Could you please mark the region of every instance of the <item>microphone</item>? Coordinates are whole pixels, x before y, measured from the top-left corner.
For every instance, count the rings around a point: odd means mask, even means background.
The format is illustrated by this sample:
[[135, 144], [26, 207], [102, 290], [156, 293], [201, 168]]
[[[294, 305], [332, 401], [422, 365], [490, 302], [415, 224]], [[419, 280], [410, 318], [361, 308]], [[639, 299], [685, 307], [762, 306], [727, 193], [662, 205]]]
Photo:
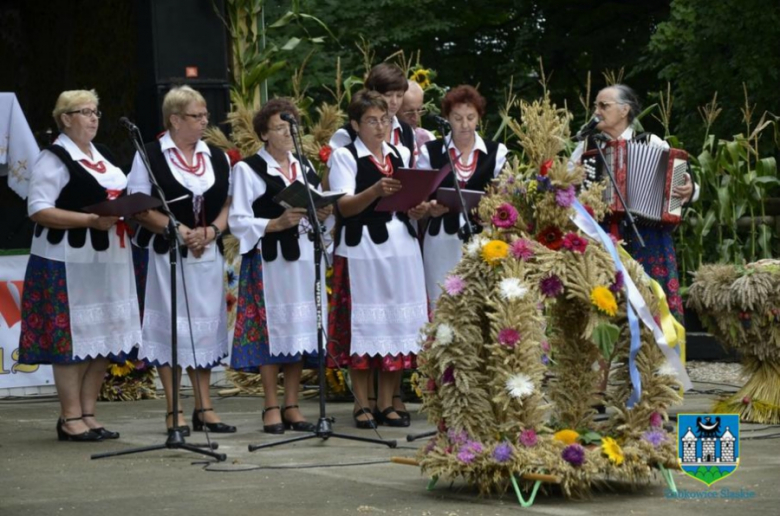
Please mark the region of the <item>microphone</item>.
[[293, 115], [289, 113], [281, 113], [280, 115], [280, 119], [292, 125], [296, 125], [299, 123], [298, 122], [294, 115]]
[[597, 125], [603, 120], [599, 115], [594, 115], [590, 121], [583, 127], [580, 130], [574, 137], [577, 141], [582, 141], [590, 135], [595, 132]]
[[136, 131], [138, 131], [138, 127], [133, 123], [126, 117], [121, 117], [119, 120], [120, 125], [121, 125], [131, 132]]
[[428, 113], [430, 114], [426, 115], [429, 119], [436, 123], [438, 126], [446, 128], [450, 128], [450, 124], [448, 120], [438, 115], [432, 113]]

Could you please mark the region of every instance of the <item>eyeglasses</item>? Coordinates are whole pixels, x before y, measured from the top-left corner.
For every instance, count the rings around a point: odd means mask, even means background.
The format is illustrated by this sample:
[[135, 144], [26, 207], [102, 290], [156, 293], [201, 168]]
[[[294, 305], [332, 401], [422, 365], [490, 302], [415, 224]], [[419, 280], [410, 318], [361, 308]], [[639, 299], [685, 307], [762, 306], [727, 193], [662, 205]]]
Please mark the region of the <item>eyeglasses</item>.
[[386, 116], [379, 119], [371, 117], [361, 122], [364, 123], [372, 127], [376, 127], [380, 125], [387, 126], [392, 123], [392, 118]]
[[423, 108], [419, 108], [421, 109], [403, 111], [402, 114], [406, 116], [410, 116], [414, 115], [423, 116], [427, 113], [427, 109]]
[[64, 113], [69, 115], [76, 114], [80, 114], [85, 117], [89, 117], [93, 115], [97, 118], [101, 118], [102, 114], [99, 110], [95, 110], [87, 108], [83, 108], [83, 109], [71, 111]]
[[610, 102], [598, 101], [593, 104], [594, 109], [598, 109], [605, 110], [610, 106], [614, 104], [616, 104], [621, 105], [626, 103], [622, 102], [612, 101]]
[[207, 122], [208, 121], [210, 117], [210, 113], [209, 112], [206, 112], [202, 113], [198, 113], [194, 114], [186, 113], [180, 115], [180, 116], [187, 117], [191, 118], [197, 121], [203, 120], [204, 118]]

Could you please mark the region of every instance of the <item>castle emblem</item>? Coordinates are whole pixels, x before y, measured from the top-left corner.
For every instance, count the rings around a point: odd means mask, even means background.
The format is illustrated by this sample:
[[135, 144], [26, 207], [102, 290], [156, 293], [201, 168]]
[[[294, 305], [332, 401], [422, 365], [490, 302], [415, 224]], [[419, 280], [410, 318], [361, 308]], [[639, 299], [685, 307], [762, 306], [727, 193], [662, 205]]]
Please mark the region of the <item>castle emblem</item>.
[[678, 461], [683, 471], [690, 476], [705, 483], [709, 486], [733, 473], [739, 465], [739, 414], [679, 414], [678, 419]]

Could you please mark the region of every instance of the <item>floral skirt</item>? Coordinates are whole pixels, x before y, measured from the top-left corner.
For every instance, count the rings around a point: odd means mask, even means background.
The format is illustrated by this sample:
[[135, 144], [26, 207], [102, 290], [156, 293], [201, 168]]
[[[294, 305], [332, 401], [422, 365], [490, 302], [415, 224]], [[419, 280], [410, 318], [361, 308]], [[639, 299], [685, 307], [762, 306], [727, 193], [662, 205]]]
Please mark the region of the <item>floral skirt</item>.
[[397, 371], [416, 368], [416, 356], [412, 354], [391, 356], [384, 356], [354, 355], [350, 353], [351, 333], [351, 301], [348, 259], [335, 255], [332, 282], [332, 294], [329, 301], [328, 328], [329, 337], [328, 352], [328, 368], [347, 367], [362, 370], [374, 368], [384, 371]]
[[645, 243], [644, 249], [639, 243], [630, 227], [624, 230], [623, 238], [626, 242], [626, 249], [632, 257], [642, 264], [647, 274], [661, 285], [666, 295], [670, 311], [675, 318], [682, 323], [684, 319], [684, 311], [682, 299], [679, 292], [680, 283], [673, 237], [674, 227], [638, 225], [637, 228]]
[[[28, 365], [43, 364], [70, 365], [84, 362], [96, 357], [79, 358], [73, 356], [73, 344], [72, 340], [66, 276], [66, 266], [64, 262], [51, 260], [35, 255], [30, 255], [25, 276], [22, 298], [22, 314], [19, 350], [19, 363]], [[124, 363], [129, 357], [128, 353], [107, 353], [102, 356], [118, 363]], [[135, 355], [137, 347], [131, 353]]]
[[239, 281], [239, 290], [234, 334], [231, 357], [231, 369], [247, 372], [256, 372], [259, 366], [268, 365], [280, 365], [298, 362], [305, 358], [305, 365], [314, 367], [318, 355], [306, 353], [302, 354], [274, 356], [270, 354], [265, 302], [264, 294], [263, 269], [261, 254], [256, 249], [242, 257]]

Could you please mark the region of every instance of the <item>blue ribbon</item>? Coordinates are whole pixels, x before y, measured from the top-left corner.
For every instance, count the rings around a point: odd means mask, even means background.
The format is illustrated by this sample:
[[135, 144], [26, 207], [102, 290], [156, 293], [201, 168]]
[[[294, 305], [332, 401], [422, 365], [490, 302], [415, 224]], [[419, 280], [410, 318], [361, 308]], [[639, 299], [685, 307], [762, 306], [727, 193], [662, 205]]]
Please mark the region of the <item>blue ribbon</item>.
[[[632, 408], [641, 398], [641, 377], [636, 365], [636, 358], [641, 347], [641, 334], [640, 330], [639, 319], [631, 303], [627, 301], [626, 308], [630, 332], [630, 348], [628, 365], [630, 378], [633, 389], [626, 404], [628, 408]], [[609, 235], [603, 229], [592, 217], [576, 198], [572, 205], [579, 215], [588, 221], [592, 223], [598, 235], [600, 241], [610, 254], [617, 270], [627, 277], [628, 275], [619, 257], [618, 251]], [[627, 287], [624, 281], [623, 289], [628, 300]]]

